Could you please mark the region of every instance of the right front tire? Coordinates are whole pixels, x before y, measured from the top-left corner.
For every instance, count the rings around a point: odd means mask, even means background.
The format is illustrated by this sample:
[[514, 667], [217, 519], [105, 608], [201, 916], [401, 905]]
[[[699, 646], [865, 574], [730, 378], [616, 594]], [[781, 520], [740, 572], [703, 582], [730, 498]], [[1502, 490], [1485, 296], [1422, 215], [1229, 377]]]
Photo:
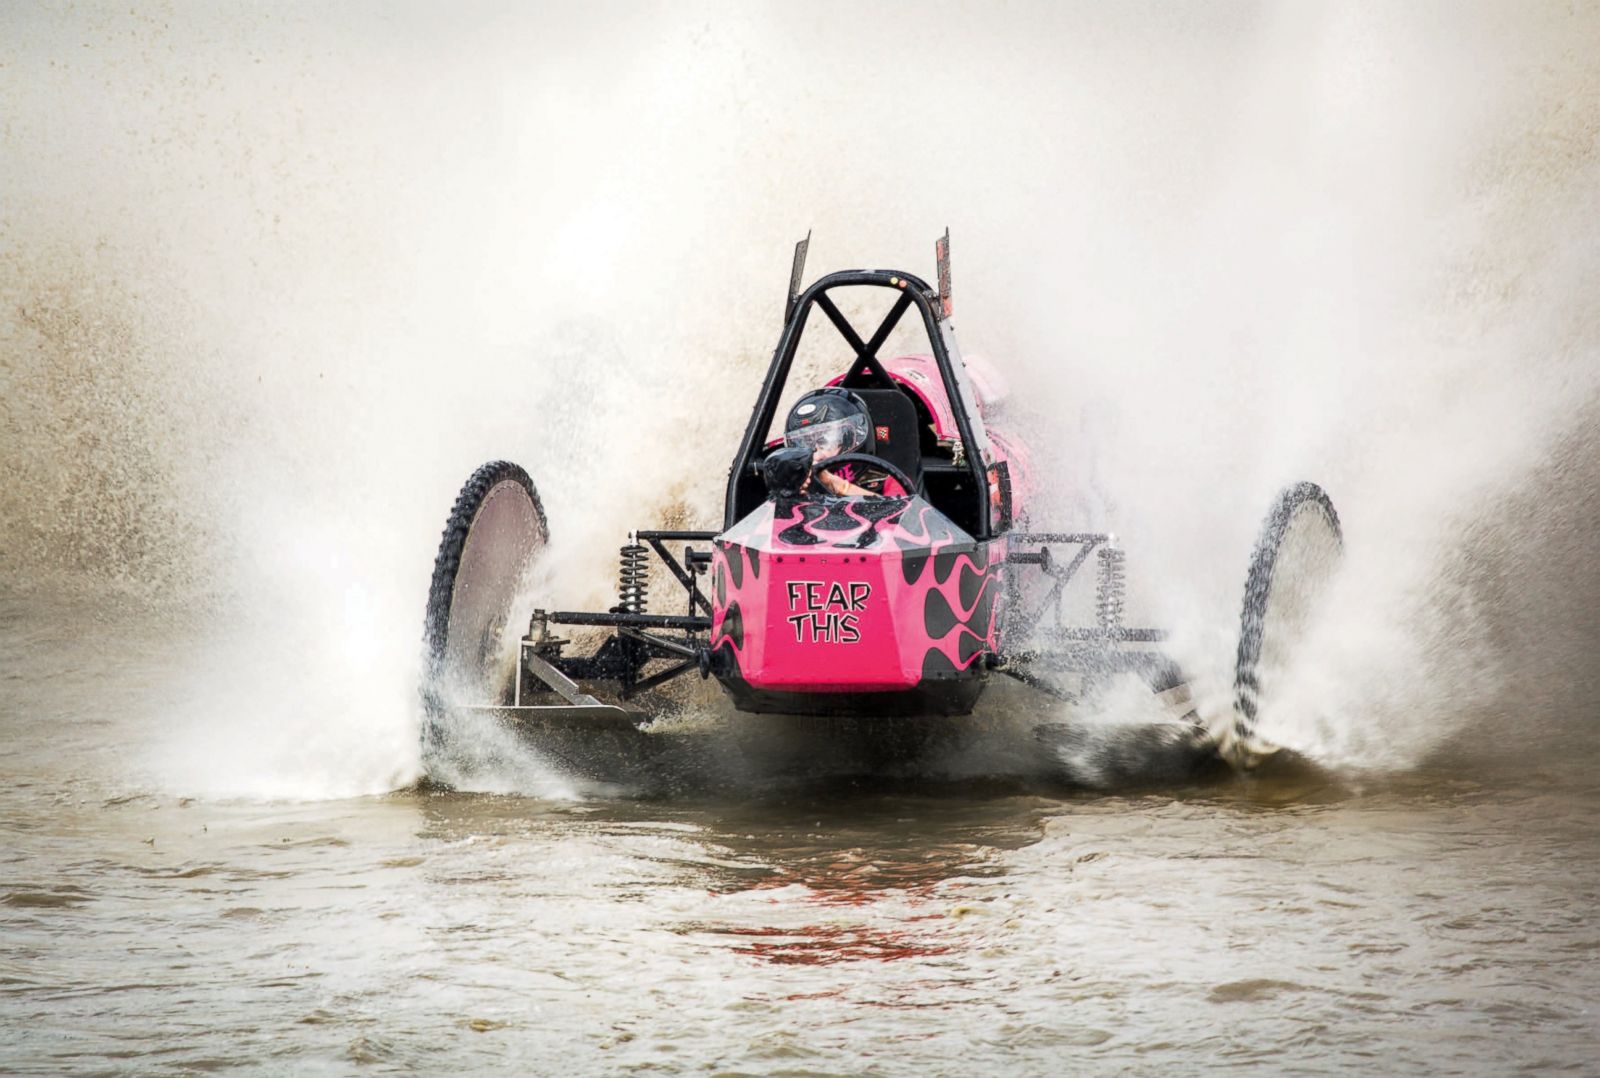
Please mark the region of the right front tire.
[[437, 750], [444, 740], [450, 705], [503, 705], [513, 702], [521, 625], [515, 608], [524, 580], [548, 542], [548, 527], [540, 499], [528, 474], [516, 464], [494, 460], [477, 469], [462, 487], [447, 521], [436, 558], [427, 603], [424, 631], [425, 660], [422, 690], [424, 705], [423, 751]]

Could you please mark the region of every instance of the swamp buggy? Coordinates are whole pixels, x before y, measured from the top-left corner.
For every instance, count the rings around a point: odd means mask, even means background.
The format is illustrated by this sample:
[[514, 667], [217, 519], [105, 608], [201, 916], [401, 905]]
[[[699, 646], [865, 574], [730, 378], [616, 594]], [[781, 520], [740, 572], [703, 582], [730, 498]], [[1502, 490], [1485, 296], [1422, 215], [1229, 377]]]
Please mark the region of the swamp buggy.
[[[952, 324], [948, 232], [936, 243], [937, 286], [903, 271], [853, 270], [832, 273], [801, 289], [808, 239], [796, 245], [781, 334], [731, 464], [719, 530], [635, 530], [621, 548], [616, 604], [593, 612], [534, 609], [523, 593], [550, 533], [540, 498], [527, 472], [508, 461], [486, 463], [469, 478], [454, 504], [437, 554], [425, 618], [424, 755], [426, 763], [448, 756], [458, 723], [485, 719], [528, 732], [645, 730], [653, 691], [684, 675], [715, 679], [739, 712], [930, 722], [969, 714], [995, 675], [1010, 677], [1053, 695], [1078, 700], [1113, 678], [1139, 678], [1167, 707], [1176, 736], [1203, 755], [1246, 768], [1274, 750], [1255, 731], [1272, 676], [1338, 556], [1342, 540], [1337, 513], [1321, 488], [1304, 482], [1283, 490], [1267, 517], [1248, 565], [1231, 715], [1203, 718], [1194, 711], [1182, 670], [1162, 649], [1163, 631], [1124, 623], [1125, 557], [1111, 534], [1033, 529], [1030, 512], [1033, 490], [1025, 447], [996, 422], [992, 374], [963, 360]], [[865, 410], [870, 428], [862, 443], [830, 456], [795, 450], [796, 410], [780, 413], [803, 339], [834, 330], [844, 343], [842, 367], [825, 383], [846, 409]], [[875, 290], [888, 311], [868, 333], [847, 319], [843, 297]], [[921, 324], [927, 350], [885, 358], [880, 352], [907, 315]], [[1070, 584], [1092, 576], [1092, 621], [1071, 625], [1064, 616]], [[649, 606], [652, 560], [679, 589], [674, 613]], [[840, 496], [817, 481], [841, 474], [880, 480], [879, 491]], [[597, 646], [579, 648], [561, 632], [591, 636], [604, 633]]]

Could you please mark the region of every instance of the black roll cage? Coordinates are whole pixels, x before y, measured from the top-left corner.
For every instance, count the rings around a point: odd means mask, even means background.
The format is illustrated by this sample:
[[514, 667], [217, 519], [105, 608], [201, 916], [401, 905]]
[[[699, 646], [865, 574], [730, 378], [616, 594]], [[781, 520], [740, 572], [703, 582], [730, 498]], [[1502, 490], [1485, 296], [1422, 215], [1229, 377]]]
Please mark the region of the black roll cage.
[[[822, 276], [789, 305], [787, 319], [730, 471], [725, 502], [724, 530], [739, 518], [741, 488], [759, 480], [756, 470], [764, 447], [764, 434], [769, 430], [812, 309], [819, 307], [857, 355], [844, 379], [846, 383], [869, 374], [885, 388], [901, 388], [880, 364], [877, 353], [908, 309], [916, 307], [921, 316], [959, 434], [961, 450], [956, 459], [971, 478], [970, 496], [978, 501], [969, 519], [977, 522], [976, 539], [988, 539], [994, 534], [988, 506], [986, 439], [982, 434], [981, 419], [970, 409], [963, 369], [958, 375], [959, 351], [952, 355], [953, 329], [945, 314], [940, 293], [915, 276], [897, 270], [845, 270]], [[827, 294], [833, 289], [872, 285], [898, 292], [899, 297], [870, 338], [864, 340]]]

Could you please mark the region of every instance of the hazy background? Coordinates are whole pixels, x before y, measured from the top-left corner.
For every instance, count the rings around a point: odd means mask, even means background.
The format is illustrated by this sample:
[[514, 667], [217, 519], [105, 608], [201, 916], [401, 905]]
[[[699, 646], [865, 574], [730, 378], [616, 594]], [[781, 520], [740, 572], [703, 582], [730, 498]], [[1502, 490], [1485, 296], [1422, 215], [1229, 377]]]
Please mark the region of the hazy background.
[[[483, 460], [505, 456], [529, 468], [551, 514], [560, 602], [597, 602], [610, 588], [614, 547], [629, 526], [718, 524], [724, 472], [777, 332], [792, 243], [812, 229], [810, 274], [863, 264], [931, 275], [933, 237], [952, 229], [956, 318], [965, 348], [997, 362], [1026, 403], [1063, 526], [1108, 526], [1124, 537], [1142, 612], [1166, 626], [1211, 706], [1225, 702], [1246, 555], [1273, 492], [1299, 477], [1324, 483], [1344, 517], [1350, 558], [1278, 739], [1349, 768], [1404, 767], [1432, 753], [1596, 752], [1600, 315], [1600, 7], [1593, 4], [726, 4], [525, 8], [506, 5], [11, 5], [0, 16], [0, 578], [15, 619], [91, 633], [99, 611], [135, 611], [151, 631], [106, 639], [107, 661], [143, 656], [116, 696], [164, 716], [125, 750], [129, 768], [174, 792], [317, 797], [392, 789], [416, 777], [415, 679], [423, 603], [438, 533], [460, 482]], [[94, 673], [12, 667], [10, 678], [95, 696]]]

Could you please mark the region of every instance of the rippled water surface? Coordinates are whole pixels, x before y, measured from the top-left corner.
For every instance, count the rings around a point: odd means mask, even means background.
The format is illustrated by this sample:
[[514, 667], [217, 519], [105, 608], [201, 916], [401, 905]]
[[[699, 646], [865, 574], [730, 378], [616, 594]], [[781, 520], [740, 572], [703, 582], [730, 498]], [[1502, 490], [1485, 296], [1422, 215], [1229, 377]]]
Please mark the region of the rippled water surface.
[[[1600, 1038], [1599, 792], [1587, 768], [1552, 757], [1533, 767], [1443, 762], [1384, 779], [1301, 773], [1118, 793], [1028, 791], [1000, 782], [825, 780], [651, 799], [567, 799], [419, 791], [323, 802], [188, 800], [154, 792], [132, 780], [140, 728], [153, 717], [113, 706], [162, 682], [161, 640], [123, 630], [98, 640], [12, 609], [4, 641], [9, 705], [5, 715], [0, 973], [4, 1066], [23, 1072], [417, 1069], [880, 1074], [1230, 1069], [1503, 1073], [1514, 1068], [1593, 1070]], [[101, 677], [79, 660], [107, 654]]]

